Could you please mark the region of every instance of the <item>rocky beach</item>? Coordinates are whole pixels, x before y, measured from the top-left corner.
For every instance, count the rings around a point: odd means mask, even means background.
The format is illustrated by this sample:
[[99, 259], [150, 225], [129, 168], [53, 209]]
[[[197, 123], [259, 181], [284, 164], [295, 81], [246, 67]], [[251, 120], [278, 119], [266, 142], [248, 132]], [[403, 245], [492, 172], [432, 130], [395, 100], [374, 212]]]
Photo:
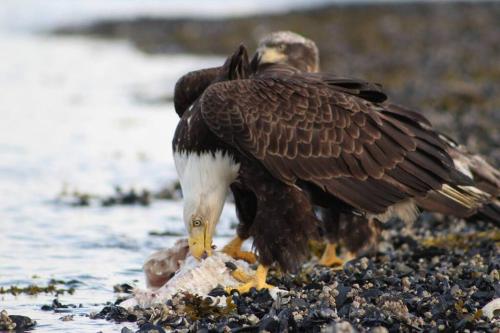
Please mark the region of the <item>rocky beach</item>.
[[[151, 54], [190, 53], [216, 55], [228, 54], [241, 42], [254, 49], [258, 38], [271, 31], [292, 30], [315, 40], [320, 50], [322, 69], [343, 76], [357, 77], [381, 83], [393, 101], [415, 108], [427, 116], [436, 127], [472, 150], [486, 155], [492, 163], [500, 163], [500, 92], [499, 39], [500, 3], [427, 3], [423, 4], [399, 4], [327, 5], [323, 7], [293, 11], [285, 15], [268, 15], [223, 19], [143, 19], [102, 21], [85, 27], [67, 27], [57, 30], [57, 34], [81, 35], [109, 39], [125, 39], [142, 51]], [[180, 295], [165, 305], [146, 310], [117, 311], [113, 305], [105, 308], [96, 317], [122, 321], [125, 313], [148, 329], [183, 331], [230, 331], [234, 332], [269, 331], [315, 331], [338, 332], [361, 331], [385, 332], [412, 331], [494, 331], [500, 329], [499, 322], [485, 316], [481, 309], [490, 301], [500, 296], [499, 272], [500, 258], [498, 253], [500, 236], [497, 230], [479, 221], [466, 223], [455, 219], [427, 214], [410, 230], [395, 222], [385, 226], [384, 240], [377, 254], [350, 262], [343, 270], [332, 270], [309, 263], [298, 275], [287, 276], [274, 272], [269, 282], [291, 292], [274, 302], [267, 292], [256, 292], [245, 295], [233, 294], [225, 307], [211, 306], [209, 300], [203, 300], [190, 295]]]
[[[130, 297], [134, 287], [145, 287], [142, 263], [153, 251], [171, 246], [184, 235], [182, 203], [171, 156], [171, 139], [177, 120], [172, 101], [174, 81], [187, 71], [220, 64], [241, 42], [253, 51], [259, 38], [274, 30], [291, 30], [313, 39], [319, 46], [322, 70], [342, 76], [361, 78], [382, 84], [391, 101], [414, 108], [429, 118], [436, 128], [486, 158], [493, 165], [500, 166], [500, 2], [451, 2], [323, 3], [280, 11], [260, 9], [257, 13], [205, 17], [142, 14], [117, 17], [100, 16], [83, 22], [57, 24], [34, 34], [9, 35], [0, 29], [0, 45], [5, 45], [4, 64], [0, 64], [0, 82], [6, 93], [0, 104], [6, 115], [0, 135], [0, 191], [6, 197], [0, 207], [0, 266], [0, 330], [32, 329], [36, 331], [111, 332], [411, 332], [499, 332], [498, 301], [500, 294], [500, 230], [480, 220], [468, 221], [424, 212], [412, 227], [396, 220], [383, 225], [382, 240], [376, 251], [353, 260], [338, 270], [319, 266], [315, 256], [296, 274], [285, 274], [272, 269], [267, 282], [287, 292], [275, 299], [266, 291], [227, 294], [222, 288], [212, 289], [211, 296], [227, 296], [224, 304], [214, 304], [214, 300], [182, 292], [163, 304], [144, 309], [139, 307], [123, 308], [119, 303]], [[215, 243], [220, 248], [235, 233], [236, 219], [232, 203], [225, 206]]]

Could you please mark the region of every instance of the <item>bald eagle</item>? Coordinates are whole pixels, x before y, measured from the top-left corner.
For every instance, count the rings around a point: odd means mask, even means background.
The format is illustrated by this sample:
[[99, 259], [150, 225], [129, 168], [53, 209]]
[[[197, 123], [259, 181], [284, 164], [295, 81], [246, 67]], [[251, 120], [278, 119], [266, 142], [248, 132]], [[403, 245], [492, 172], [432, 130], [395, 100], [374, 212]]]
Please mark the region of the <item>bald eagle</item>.
[[[500, 205], [498, 199], [500, 195], [500, 172], [488, 163], [480, 156], [472, 153], [442, 133], [437, 133], [445, 144], [447, 153], [453, 158], [454, 165], [474, 180], [473, 186], [447, 187], [447, 191], [432, 191], [424, 197], [419, 197], [415, 199], [418, 206], [425, 210], [463, 218], [472, 219], [481, 218], [500, 225]], [[354, 256], [371, 248], [377, 243], [377, 239], [380, 232], [380, 223], [375, 219], [370, 219], [354, 214], [350, 210], [341, 209], [336, 203], [320, 211], [326, 238], [329, 242], [320, 263], [328, 266], [343, 263], [341, 259], [336, 256], [336, 243], [341, 242]], [[269, 34], [260, 40], [257, 51], [259, 66], [263, 67], [279, 63], [286, 64], [305, 72], [318, 72], [320, 67], [318, 47], [313, 41], [291, 31], [277, 31]], [[425, 128], [431, 128], [430, 121], [417, 112], [386, 101], [382, 103], [386, 110], [411, 118]], [[360, 80], [337, 77], [335, 85], [339, 88], [353, 90], [362, 95], [367, 83]]]
[[239, 209], [240, 224], [238, 231], [240, 238], [253, 237], [253, 245], [258, 254], [259, 264], [255, 277], [239, 288], [241, 293], [253, 288], [267, 288], [266, 279], [268, 267], [275, 262], [285, 271], [295, 269], [308, 254], [307, 241], [316, 236], [318, 222], [312, 205], [334, 202], [366, 216], [386, 217], [401, 210], [393, 208], [412, 204], [412, 198], [421, 197], [432, 191], [441, 190], [444, 184], [462, 184], [469, 179], [455, 168], [444, 143], [432, 129], [424, 127], [412, 118], [384, 108], [385, 94], [367, 84], [363, 94], [337, 87], [335, 78], [325, 73], [305, 73], [285, 64], [273, 64], [262, 70], [257, 69], [258, 57], [249, 62], [245, 47], [241, 46], [221, 67], [189, 74], [178, 81], [174, 98], [176, 109], [181, 117], [173, 139], [174, 158], [184, 197], [184, 220], [189, 236], [189, 246], [193, 257], [202, 258], [211, 254], [213, 234], [229, 188], [233, 191]]

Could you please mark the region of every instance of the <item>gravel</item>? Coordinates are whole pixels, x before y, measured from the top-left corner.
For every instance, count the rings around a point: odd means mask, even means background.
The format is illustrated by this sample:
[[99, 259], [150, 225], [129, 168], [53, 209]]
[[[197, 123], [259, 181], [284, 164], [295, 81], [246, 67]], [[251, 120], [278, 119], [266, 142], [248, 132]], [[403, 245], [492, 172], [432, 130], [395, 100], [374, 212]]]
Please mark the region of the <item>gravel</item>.
[[[166, 303], [146, 309], [136, 308], [127, 310], [117, 305], [109, 305], [92, 317], [121, 322], [136, 322], [139, 326], [139, 332], [169, 330], [180, 332], [186, 331], [215, 332], [249, 332], [265, 330], [271, 332], [291, 331], [332, 332], [399, 332], [460, 331], [464, 332], [481, 331], [492, 332], [500, 329], [500, 319], [485, 317], [481, 309], [488, 303], [500, 296], [500, 258], [499, 251], [500, 231], [479, 222], [473, 224], [449, 219], [438, 221], [434, 216], [425, 214], [411, 230], [397, 221], [385, 225], [380, 248], [384, 250], [350, 262], [343, 269], [339, 270], [318, 266], [313, 258], [298, 274], [281, 274], [276, 270], [271, 271], [267, 282], [289, 291], [274, 301], [266, 290], [260, 291], [253, 290], [243, 296], [234, 291], [224, 305], [215, 305], [210, 298], [203, 298], [188, 294], [178, 294]], [[465, 237], [469, 242], [448, 242], [450, 238]], [[220, 295], [220, 289], [213, 294]]]

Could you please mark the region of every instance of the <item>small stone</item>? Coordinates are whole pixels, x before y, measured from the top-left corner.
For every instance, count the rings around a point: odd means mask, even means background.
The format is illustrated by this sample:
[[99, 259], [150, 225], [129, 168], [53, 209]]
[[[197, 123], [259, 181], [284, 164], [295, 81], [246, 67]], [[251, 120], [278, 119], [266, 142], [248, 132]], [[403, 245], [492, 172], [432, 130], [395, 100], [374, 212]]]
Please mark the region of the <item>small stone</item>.
[[226, 291], [225, 290], [223, 287], [217, 287], [208, 293], [208, 296], [215, 297], [223, 296], [227, 295]]
[[293, 317], [295, 321], [299, 321], [303, 320], [303, 315], [299, 313], [295, 313], [294, 311], [293, 316]]
[[362, 258], [361, 258], [359, 262], [359, 266], [362, 270], [366, 270], [368, 268], [369, 260], [368, 258], [364, 257]]
[[389, 332], [388, 329], [382, 326], [378, 326], [373, 328], [370, 330], [370, 333], [387, 333]]
[[455, 284], [450, 290], [450, 292], [454, 297], [458, 297], [459, 296], [463, 293], [462, 292], [459, 286]]
[[323, 308], [317, 313], [319, 314], [321, 318], [327, 319], [332, 318], [335, 316], [335, 311], [333, 309], [329, 308]]
[[403, 277], [401, 280], [402, 286], [405, 291], [409, 290], [411, 286], [411, 282], [409, 278], [407, 277]]
[[405, 275], [409, 274], [413, 272], [413, 269], [406, 265], [402, 263], [398, 263], [397, 265], [396, 263], [396, 270], [397, 272]]
[[356, 333], [356, 331], [349, 322], [345, 321], [340, 321], [342, 322], [334, 323], [326, 328], [323, 332], [328, 333]]
[[252, 314], [247, 317], [248, 322], [252, 325], [256, 325], [259, 321], [259, 318], [254, 314]]

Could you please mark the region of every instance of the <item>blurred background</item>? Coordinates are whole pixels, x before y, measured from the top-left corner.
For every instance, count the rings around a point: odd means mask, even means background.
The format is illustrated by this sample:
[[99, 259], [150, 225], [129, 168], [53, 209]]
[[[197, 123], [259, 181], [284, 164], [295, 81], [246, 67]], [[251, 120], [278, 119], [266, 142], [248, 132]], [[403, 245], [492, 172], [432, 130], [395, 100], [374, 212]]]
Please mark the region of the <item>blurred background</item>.
[[[85, 315], [113, 299], [113, 285], [129, 281], [144, 286], [141, 265], [147, 255], [156, 249], [169, 246], [184, 232], [181, 205], [171, 153], [171, 138], [178, 119], [173, 109], [172, 94], [176, 79], [190, 70], [219, 65], [242, 41], [253, 51], [259, 38], [275, 30], [292, 30], [316, 41], [320, 51], [322, 70], [382, 83], [393, 101], [416, 108], [429, 117], [436, 127], [498, 165], [500, 160], [500, 2], [436, 2], [327, 0], [224, 1], [164, 0], [1, 0], [0, 9], [0, 289], [0, 310], [27, 315], [38, 321], [40, 331], [114, 331], [118, 328], [107, 322], [90, 320]], [[78, 306], [67, 310], [74, 320], [66, 322], [59, 320], [64, 314], [40, 309], [53, 301], [55, 294], [13, 295], [11, 286], [48, 285], [51, 278], [58, 289], [75, 289], [74, 294], [61, 294], [58, 300]], [[216, 242], [220, 246], [234, 231], [234, 208], [229, 203], [224, 211]]]

